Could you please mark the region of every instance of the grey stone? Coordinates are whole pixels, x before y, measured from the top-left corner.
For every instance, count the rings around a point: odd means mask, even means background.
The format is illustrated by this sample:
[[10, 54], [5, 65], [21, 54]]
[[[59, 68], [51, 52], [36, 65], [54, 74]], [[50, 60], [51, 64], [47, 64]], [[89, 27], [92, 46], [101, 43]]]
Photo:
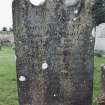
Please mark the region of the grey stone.
[[[79, 13], [75, 15], [74, 12], [78, 7], [78, 5], [73, 6], [69, 7], [65, 7], [63, 0], [47, 0], [43, 5], [37, 6], [32, 5], [28, 0], [14, 0], [13, 5], [13, 16], [14, 28], [16, 51], [17, 60], [16, 61], [17, 79], [19, 99], [19, 104], [22, 105], [92, 105], [93, 81], [93, 67], [94, 43], [90, 41], [90, 37], [92, 36], [91, 32], [94, 25], [93, 19], [92, 9], [90, 4], [86, 4], [83, 2], [82, 7], [79, 11]], [[77, 0], [72, 0], [74, 1], [69, 0], [69, 5], [73, 5], [77, 3]], [[76, 17], [75, 21], [72, 20]], [[86, 2], [89, 0], [85, 0]], [[21, 42], [21, 44], [18, 43]], [[27, 46], [27, 48], [24, 47]]]

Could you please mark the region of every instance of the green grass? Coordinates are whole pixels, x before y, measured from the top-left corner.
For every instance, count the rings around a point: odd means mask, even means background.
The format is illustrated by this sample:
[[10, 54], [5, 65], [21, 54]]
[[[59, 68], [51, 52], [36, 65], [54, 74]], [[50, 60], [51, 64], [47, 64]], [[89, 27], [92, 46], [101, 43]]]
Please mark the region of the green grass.
[[16, 84], [16, 70], [15, 65], [16, 67], [15, 62], [14, 51], [12, 49], [8, 48], [3, 48], [1, 52], [0, 50], [0, 105], [18, 105], [17, 99]]
[[[16, 85], [17, 87], [16, 82], [16, 67], [15, 60], [14, 51], [12, 49], [8, 48], [3, 48], [0, 52], [0, 105], [18, 105], [17, 91], [16, 87], [17, 89]], [[101, 64], [105, 64], [105, 59], [103, 58], [99, 58], [95, 57], [95, 63], [94, 78], [94, 94], [93, 98], [94, 96], [93, 102], [94, 104], [92, 105], [97, 105], [97, 98], [100, 94], [100, 79], [101, 75], [100, 77], [101, 72], [100, 67]]]
[[105, 58], [101, 58], [95, 57], [94, 60], [94, 88], [93, 101], [93, 105], [98, 105], [97, 98], [98, 97], [100, 96], [101, 84], [101, 69], [100, 68], [102, 64], [105, 64]]

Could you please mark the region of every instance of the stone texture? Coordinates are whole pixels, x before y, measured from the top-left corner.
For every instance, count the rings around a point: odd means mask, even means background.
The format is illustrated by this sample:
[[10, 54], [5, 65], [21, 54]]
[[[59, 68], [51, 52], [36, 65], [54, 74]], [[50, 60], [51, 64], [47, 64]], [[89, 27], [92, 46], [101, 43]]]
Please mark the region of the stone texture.
[[[16, 53], [17, 59], [16, 63], [17, 73], [17, 79], [19, 99], [19, 104], [22, 105], [92, 105], [93, 77], [93, 52], [94, 48], [93, 38], [91, 34], [93, 26], [94, 26], [93, 22], [93, 18], [92, 7], [93, 5], [90, 0], [81, 1], [80, 5], [70, 6], [68, 7], [65, 5], [63, 0], [46, 0], [44, 4], [39, 6], [35, 6], [31, 4], [29, 0], [14, 0], [13, 5], [13, 17], [14, 29], [16, 49]], [[23, 81], [19, 81], [19, 77], [25, 77], [20, 79]], [[46, 63], [47, 67], [42, 65]], [[78, 13], [74, 12], [78, 9]], [[44, 69], [41, 68], [44, 67]]]

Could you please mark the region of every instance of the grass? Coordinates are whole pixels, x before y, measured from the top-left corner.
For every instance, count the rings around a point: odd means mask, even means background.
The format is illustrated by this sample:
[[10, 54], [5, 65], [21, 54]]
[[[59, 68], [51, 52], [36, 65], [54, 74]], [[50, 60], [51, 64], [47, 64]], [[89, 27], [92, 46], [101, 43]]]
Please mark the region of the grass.
[[0, 50], [0, 105], [18, 105], [17, 99], [16, 86], [16, 72], [15, 72], [16, 70], [15, 65], [16, 67], [15, 62], [14, 51], [12, 49], [8, 48], [3, 48], [1, 52]]
[[[17, 89], [16, 84], [16, 70], [15, 65], [16, 67], [15, 60], [14, 51], [12, 49], [8, 48], [3, 48], [0, 52], [0, 105], [18, 105], [17, 91], [16, 87]], [[95, 63], [94, 78], [94, 93], [93, 97], [94, 97], [93, 101], [93, 105], [97, 105], [97, 97], [99, 96], [100, 92], [100, 76], [101, 78], [100, 73], [101, 75], [100, 70], [100, 66], [101, 64], [105, 64], [105, 59], [103, 58], [99, 58], [95, 57]]]
[[101, 73], [100, 66], [103, 64], [105, 64], [105, 58], [101, 58], [95, 57], [94, 60], [94, 88], [93, 101], [93, 105], [98, 105], [97, 98], [98, 97], [100, 96], [101, 84]]

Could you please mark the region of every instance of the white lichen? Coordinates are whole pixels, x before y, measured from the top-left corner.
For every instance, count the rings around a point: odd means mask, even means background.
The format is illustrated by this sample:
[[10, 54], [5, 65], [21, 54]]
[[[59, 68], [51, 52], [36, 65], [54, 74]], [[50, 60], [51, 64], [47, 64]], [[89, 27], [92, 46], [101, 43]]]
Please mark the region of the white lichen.
[[42, 5], [45, 1], [46, 0], [30, 0], [30, 2], [36, 6]]
[[54, 97], [56, 97], [56, 94], [54, 94]]
[[75, 17], [74, 16], [73, 21], [76, 21], [78, 19]]
[[26, 77], [24, 76], [20, 76], [19, 79], [19, 81], [23, 82], [26, 81]]
[[77, 13], [79, 12], [77, 8], [74, 12], [74, 14], [79, 14]]
[[48, 65], [45, 61], [42, 65], [42, 69], [44, 70], [48, 68]]

